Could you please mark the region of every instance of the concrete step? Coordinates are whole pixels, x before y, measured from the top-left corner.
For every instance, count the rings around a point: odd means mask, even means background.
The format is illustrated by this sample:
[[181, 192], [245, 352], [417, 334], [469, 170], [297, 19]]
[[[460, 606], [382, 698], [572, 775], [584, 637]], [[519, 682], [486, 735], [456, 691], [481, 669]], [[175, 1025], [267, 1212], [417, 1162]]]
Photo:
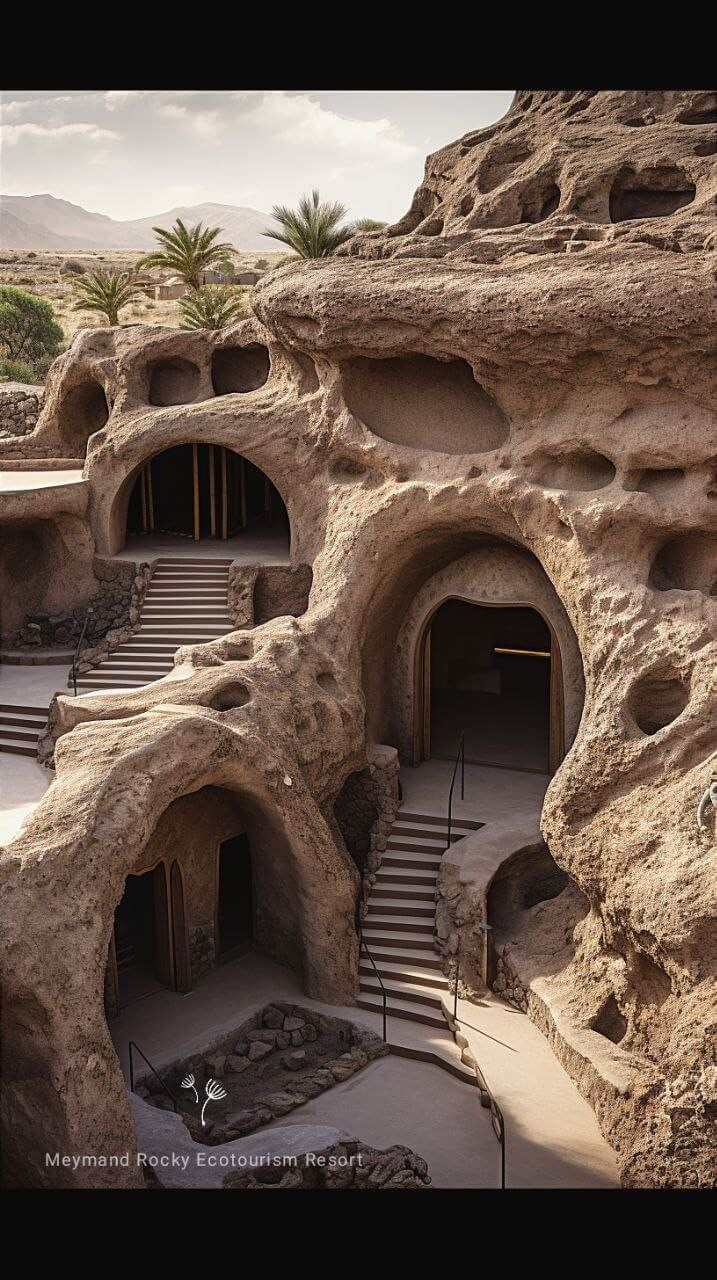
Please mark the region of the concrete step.
[[143, 624], [136, 634], [141, 637], [175, 640], [175, 648], [182, 644], [195, 642], [200, 643], [204, 638], [213, 639], [220, 637], [233, 628], [233, 624], [182, 626], [175, 624], [171, 626], [161, 624], [153, 620]]
[[[436, 989], [415, 984], [405, 983], [389, 978], [381, 971], [381, 979], [390, 1002], [394, 998], [406, 1003], [415, 1003], [421, 1006], [427, 1006], [442, 1012], [441, 995]], [[373, 978], [361, 976], [359, 984], [359, 990], [364, 993], [380, 996], [381, 988], [379, 981], [374, 974]]]
[[105, 669], [110, 669], [114, 667], [142, 669], [152, 672], [166, 672], [173, 668], [172, 654], [160, 659], [143, 658], [138, 654], [113, 654], [96, 665], [92, 670]]
[[152, 680], [160, 680], [172, 670], [172, 666], [157, 672], [156, 667], [145, 668], [139, 663], [125, 667], [106, 662], [101, 662], [99, 667], [94, 667], [86, 674], [94, 680], [99, 676], [103, 678], [107, 676], [121, 681], [126, 677], [140, 681], [142, 685], [150, 685]]
[[[394, 1017], [403, 1018], [446, 1029], [447, 1023], [443, 1015], [428, 1009], [417, 1008], [416, 1004], [393, 997], [387, 1000], [387, 1014]], [[381, 997], [363, 991], [357, 1001], [359, 1007], [381, 1014], [383, 1005]]]
[[437, 868], [409, 868], [402, 869], [395, 867], [386, 867], [383, 862], [376, 875], [376, 885], [395, 885], [408, 886], [413, 885], [430, 889], [434, 888], [437, 880]]
[[371, 888], [369, 903], [380, 899], [383, 903], [388, 899], [396, 901], [400, 900], [416, 904], [432, 904], [431, 909], [434, 910], [436, 897], [435, 887], [424, 888], [423, 886], [419, 887], [409, 882], [402, 888], [393, 883], [386, 884], [377, 880]]
[[36, 744], [39, 737], [40, 727], [31, 730], [14, 728], [4, 720], [0, 719], [0, 732], [5, 740], [17, 741], [19, 743]]
[[123, 689], [128, 689], [142, 687], [151, 681], [136, 678], [134, 676], [121, 679], [99, 676], [95, 678], [87, 677], [77, 681], [77, 687], [87, 690], [100, 690], [104, 688]]
[[[436, 816], [416, 813], [404, 810], [400, 810], [396, 816], [396, 822], [417, 822], [423, 825], [437, 826], [447, 831], [447, 818]], [[481, 828], [484, 824], [480, 821], [463, 819], [452, 819], [452, 827], [473, 831]]]
[[174, 606], [164, 608], [160, 606], [152, 606], [142, 609], [139, 620], [143, 626], [146, 622], [155, 621], [170, 624], [174, 622], [182, 624], [202, 623], [215, 624], [233, 623], [233, 619], [226, 609], [203, 608], [198, 606], [189, 606], [179, 609]]
[[424, 852], [440, 860], [446, 848], [446, 841], [440, 841], [418, 840], [397, 835], [391, 832], [387, 842], [387, 849], [398, 849], [409, 852]]
[[[445, 847], [447, 843], [447, 830], [443, 831], [436, 828], [427, 828], [423, 829], [414, 825], [394, 823], [390, 833], [391, 839], [396, 838], [414, 840], [427, 846]], [[452, 832], [451, 843], [457, 842], [464, 838], [467, 833], [458, 833]]]
[[0, 703], [0, 713], [16, 713], [25, 716], [44, 716], [46, 721], [50, 706], [40, 707], [33, 705], [11, 704]]
[[0, 725], [5, 726], [12, 726], [20, 728], [34, 729], [37, 734], [46, 722], [48, 717], [48, 709], [44, 713], [35, 715], [27, 716], [0, 712]]
[[366, 925], [362, 930], [364, 938], [373, 958], [377, 962], [377, 952], [382, 948], [401, 949], [404, 957], [407, 953], [407, 949], [412, 951], [424, 949], [432, 952], [434, 949], [433, 932], [422, 932], [418, 930], [403, 930], [384, 926], [373, 920], [370, 927]]
[[407, 917], [401, 914], [384, 912], [373, 914], [367, 919], [366, 924], [370, 926], [372, 931], [382, 931], [389, 930], [395, 932], [406, 931], [422, 935], [426, 934], [432, 941], [434, 930], [434, 912], [431, 912], [428, 921], [421, 917]]
[[[379, 969], [385, 964], [415, 967], [436, 971], [439, 977], [443, 977], [442, 968], [442, 961], [432, 945], [428, 949], [424, 944], [418, 947], [407, 941], [399, 944], [398, 949], [391, 944], [385, 948], [380, 941], [368, 940], [368, 944], [373, 959]], [[364, 948], [360, 953], [362, 960], [371, 965]], [[406, 935], [400, 935], [404, 940]], [[364, 929], [364, 936], [368, 932]]]
[[189, 593], [181, 593], [173, 589], [160, 589], [149, 591], [145, 594], [143, 601], [143, 607], [150, 604], [173, 605], [184, 605], [190, 602], [205, 604], [215, 604], [226, 607], [227, 599], [226, 592], [213, 589], [204, 589], [198, 588]]
[[377, 915], [384, 917], [388, 914], [402, 916], [435, 919], [435, 901], [426, 902], [413, 899], [386, 898], [382, 897], [374, 901], [373, 894], [369, 898], [367, 906], [367, 918]]
[[0, 733], [0, 752], [23, 755], [30, 757], [37, 757], [37, 747], [25, 745], [1, 735]]
[[[422, 964], [396, 959], [390, 961], [383, 960], [375, 962], [384, 982], [388, 979], [394, 979], [398, 982], [431, 987], [437, 990], [448, 990], [448, 980], [441, 971]], [[359, 973], [375, 977], [373, 968], [369, 960], [364, 958], [363, 953], [359, 965]]]
[[412, 852], [400, 850], [387, 849], [381, 863], [382, 868], [410, 868], [418, 870], [431, 871], [436, 875], [442, 859], [420, 852]]

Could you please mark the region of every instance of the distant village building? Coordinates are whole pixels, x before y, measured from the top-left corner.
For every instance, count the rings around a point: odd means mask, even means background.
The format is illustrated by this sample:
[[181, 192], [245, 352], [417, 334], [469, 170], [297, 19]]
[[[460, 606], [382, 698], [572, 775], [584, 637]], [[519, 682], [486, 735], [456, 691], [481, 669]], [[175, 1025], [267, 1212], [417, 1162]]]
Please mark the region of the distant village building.
[[184, 280], [178, 276], [173, 276], [155, 285], [154, 292], [154, 296], [156, 300], [166, 300], [180, 298], [187, 292], [187, 286]]
[[235, 278], [235, 283], [242, 285], [248, 285], [252, 286], [256, 284], [263, 273], [255, 270], [246, 270], [237, 274]]

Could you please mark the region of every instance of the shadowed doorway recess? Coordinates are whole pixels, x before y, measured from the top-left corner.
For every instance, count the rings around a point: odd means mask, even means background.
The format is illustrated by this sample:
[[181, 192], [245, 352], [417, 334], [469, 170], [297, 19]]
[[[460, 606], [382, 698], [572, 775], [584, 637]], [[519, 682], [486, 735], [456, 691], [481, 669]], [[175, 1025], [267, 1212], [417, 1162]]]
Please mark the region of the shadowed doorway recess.
[[561, 661], [557, 641], [549, 625], [536, 609], [520, 606], [479, 605], [451, 597], [435, 609], [425, 625], [417, 647], [414, 740], [414, 763], [431, 758], [453, 758], [460, 733], [465, 730], [466, 758], [469, 763], [542, 773], [554, 773], [564, 752]]
[[194, 443], [172, 447], [156, 456], [143, 466], [138, 474], [130, 497], [127, 528], [128, 534], [170, 534], [195, 540], [209, 538], [226, 540], [246, 530], [261, 528], [285, 528], [288, 536], [288, 519], [284, 503], [274, 485], [262, 471], [240, 455], [220, 445]]

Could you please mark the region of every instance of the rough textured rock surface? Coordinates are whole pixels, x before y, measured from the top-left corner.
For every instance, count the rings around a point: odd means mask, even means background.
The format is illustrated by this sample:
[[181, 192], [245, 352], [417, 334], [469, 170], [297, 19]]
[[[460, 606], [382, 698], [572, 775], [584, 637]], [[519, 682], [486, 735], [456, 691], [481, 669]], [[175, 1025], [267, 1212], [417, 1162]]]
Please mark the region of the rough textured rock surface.
[[296, 1166], [288, 1170], [280, 1166], [246, 1170], [228, 1175], [224, 1182], [225, 1189], [363, 1190], [394, 1190], [421, 1189], [429, 1185], [431, 1181], [426, 1161], [405, 1146], [394, 1146], [381, 1151], [359, 1140], [348, 1138], [318, 1152], [308, 1153], [297, 1158]]
[[[292, 529], [291, 566], [312, 566], [309, 608], [177, 653], [174, 676], [142, 690], [54, 703], [57, 779], [2, 861], [2, 924], [5, 941], [3, 1153], [11, 1183], [37, 1185], [44, 1149], [123, 1151], [132, 1145], [131, 1117], [102, 1009], [105, 956], [123, 883], [164, 810], [176, 797], [212, 785], [237, 791], [271, 829], [302, 906], [295, 947], [308, 993], [340, 1003], [354, 998], [357, 957], [354, 917], [360, 878], [331, 813], [348, 776], [367, 769], [374, 744], [398, 742], [403, 708], [392, 699], [393, 652], [406, 612], [428, 580], [474, 549], [513, 544], [537, 560], [562, 605], [581, 654], [586, 698], [577, 733], [547, 792], [541, 823], [544, 841], [588, 908], [578, 920], [564, 894], [539, 906], [562, 941], [558, 961], [510, 954], [533, 1015], [596, 1110], [630, 1185], [708, 1185], [713, 1177], [709, 1036], [714, 1027], [714, 814], [698, 829], [695, 814], [715, 758], [717, 600], [714, 595], [717, 477], [712, 365], [713, 97], [699, 93], [521, 92], [503, 120], [431, 156], [411, 211], [396, 227], [350, 241], [335, 258], [287, 265], [263, 278], [253, 295], [257, 318], [216, 334], [133, 329], [84, 331], [50, 371], [46, 403], [36, 429], [21, 441], [0, 441], [0, 458], [87, 457], [88, 525], [101, 556], [121, 547], [130, 483], [140, 464], [161, 448], [190, 439], [229, 444], [266, 472], [284, 497]], [[215, 347], [267, 349], [271, 368], [264, 384], [215, 395], [210, 371]], [[391, 400], [406, 393], [416, 407], [413, 443], [394, 427]], [[101, 1185], [101, 1174], [63, 1172], [68, 1185]], [[460, 413], [460, 432], [452, 438], [448, 413]]]

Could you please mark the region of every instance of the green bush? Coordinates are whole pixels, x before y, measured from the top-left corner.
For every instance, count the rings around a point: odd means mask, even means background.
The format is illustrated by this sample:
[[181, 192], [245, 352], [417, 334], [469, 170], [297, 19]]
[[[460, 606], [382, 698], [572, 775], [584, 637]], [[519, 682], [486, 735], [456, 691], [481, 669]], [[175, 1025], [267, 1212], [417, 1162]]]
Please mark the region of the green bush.
[[0, 382], [16, 382], [30, 384], [34, 384], [36, 376], [32, 368], [27, 364], [23, 362], [0, 359]]
[[30, 368], [34, 376], [42, 377], [52, 361], [60, 352], [64, 332], [56, 321], [51, 305], [46, 301], [20, 289], [9, 286], [0, 286], [0, 359], [23, 363]]

